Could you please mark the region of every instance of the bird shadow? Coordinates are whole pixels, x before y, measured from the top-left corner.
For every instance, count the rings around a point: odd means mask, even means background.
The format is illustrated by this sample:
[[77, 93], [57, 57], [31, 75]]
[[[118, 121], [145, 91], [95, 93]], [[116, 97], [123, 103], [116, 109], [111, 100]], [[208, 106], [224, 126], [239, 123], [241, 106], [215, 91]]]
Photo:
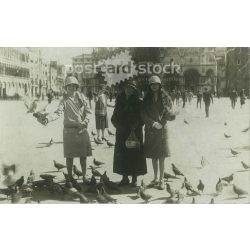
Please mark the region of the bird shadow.
[[235, 172], [249, 172], [250, 170], [250, 169], [246, 170], [239, 170]]
[[63, 173], [63, 172], [55, 170], [56, 171], [53, 170], [51, 171], [47, 171], [43, 173], [61, 173], [59, 172]]
[[[50, 142], [40, 142], [42, 143], [37, 143], [39, 144], [46, 145]], [[63, 144], [63, 142], [53, 142], [52, 145], [55, 144]]]
[[165, 200], [170, 199], [170, 197], [160, 197], [156, 198], [149, 201], [163, 201], [161, 200], [167, 201]]
[[140, 198], [136, 195], [128, 195], [127, 197], [133, 200], [136, 200]]
[[247, 198], [246, 196], [242, 196], [240, 197], [232, 197], [224, 199], [225, 201], [228, 200], [228, 201], [231, 200], [238, 200], [242, 199]]
[[248, 145], [249, 146], [236, 147], [235, 149], [248, 150], [250, 150], [250, 146]]

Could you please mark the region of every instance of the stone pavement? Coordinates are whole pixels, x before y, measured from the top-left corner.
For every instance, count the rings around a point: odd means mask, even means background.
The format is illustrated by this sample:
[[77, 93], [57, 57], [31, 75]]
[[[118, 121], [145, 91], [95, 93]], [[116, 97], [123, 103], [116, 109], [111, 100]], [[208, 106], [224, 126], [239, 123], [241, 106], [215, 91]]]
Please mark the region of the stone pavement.
[[[242, 167], [241, 160], [248, 164], [250, 163], [249, 154], [250, 149], [249, 144], [249, 131], [245, 133], [241, 131], [249, 125], [249, 99], [241, 110], [238, 102], [235, 110], [231, 109], [229, 98], [222, 98], [218, 99], [214, 99], [214, 104], [211, 105], [209, 118], [205, 118], [205, 110], [203, 102], [201, 110], [196, 108], [196, 99], [193, 99], [191, 104], [187, 104], [184, 110], [181, 105], [175, 108], [181, 111], [175, 121], [168, 123], [170, 144], [172, 156], [165, 161], [165, 169], [168, 173], [173, 174], [171, 167], [172, 162], [182, 171], [194, 188], [196, 188], [200, 178], [205, 185], [204, 193], [195, 197], [196, 203], [209, 203], [212, 197], [216, 203], [249, 203], [249, 196], [246, 195], [237, 199], [237, 195], [232, 191], [232, 185], [225, 186], [223, 191], [219, 196], [215, 196], [215, 186], [219, 177], [223, 177], [234, 173], [234, 178], [233, 183], [250, 193], [250, 179], [249, 172]], [[0, 125], [0, 160], [6, 160], [10, 162], [14, 162], [18, 164], [18, 170], [17, 177], [23, 175], [27, 177], [31, 169], [34, 171], [37, 177], [44, 172], [55, 170], [53, 166], [53, 159], [65, 165], [65, 159], [63, 158], [62, 129], [62, 121], [63, 117], [56, 121], [49, 124], [45, 127], [38, 123], [31, 114], [27, 114], [23, 102], [19, 101], [5, 101], [0, 103], [0, 112], [1, 116]], [[97, 146], [93, 144], [93, 157], [87, 158], [88, 165], [91, 165], [94, 157], [106, 164], [99, 170], [102, 172], [106, 170], [111, 180], [118, 181], [122, 178], [118, 175], [112, 173], [112, 165], [114, 148], [110, 148], [105, 144]], [[144, 203], [141, 199], [135, 199], [137, 188], [125, 188], [122, 193], [113, 196], [118, 199], [118, 203]], [[148, 189], [148, 191], [153, 197], [149, 203], [164, 203], [169, 195], [166, 190]], [[147, 159], [148, 171], [148, 175], [138, 177], [138, 185], [142, 178], [145, 183], [149, 183], [153, 178], [153, 173], [151, 161]], [[183, 182], [183, 177], [168, 183], [173, 187], [179, 190]], [[180, 203], [191, 203], [193, 196], [186, 196], [184, 189], [185, 199]], [[233, 157], [230, 151], [230, 147], [240, 152], [239, 156]], [[48, 109], [50, 111], [54, 110], [58, 105], [58, 101], [54, 101]], [[56, 143], [49, 147], [44, 147], [44, 143], [48, 143], [52, 137]], [[88, 131], [95, 130], [94, 114]], [[44, 200], [43, 203], [64, 203], [64, 201], [52, 200]], [[207, 163], [205, 167], [201, 168], [201, 162], [202, 156], [206, 159]], [[113, 108], [108, 108], [108, 115], [110, 120]], [[107, 136], [111, 142], [115, 142], [115, 136]], [[62, 172], [57, 175], [58, 180], [63, 179]], [[224, 133], [231, 135], [232, 137], [228, 139], [224, 137]], [[111, 131], [116, 132], [111, 123], [109, 123]], [[79, 160], [75, 159], [75, 164], [80, 168]], [[1, 203], [10, 202], [2, 198]], [[189, 125], [184, 123], [184, 119], [188, 121]], [[91, 176], [90, 170], [87, 175]]]

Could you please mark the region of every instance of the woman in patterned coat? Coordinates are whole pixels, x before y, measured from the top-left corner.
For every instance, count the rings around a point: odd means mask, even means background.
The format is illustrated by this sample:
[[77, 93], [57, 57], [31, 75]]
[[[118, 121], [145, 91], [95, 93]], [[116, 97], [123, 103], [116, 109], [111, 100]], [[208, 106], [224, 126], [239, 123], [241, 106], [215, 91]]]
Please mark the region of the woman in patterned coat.
[[89, 124], [87, 103], [86, 102], [83, 95], [77, 91], [79, 84], [76, 78], [72, 76], [66, 78], [65, 86], [67, 93], [60, 102], [58, 107], [56, 111], [47, 115], [45, 119], [41, 122], [45, 125], [49, 122], [56, 120], [63, 114], [64, 114], [63, 144], [64, 146], [64, 156], [66, 159], [66, 164], [68, 172], [70, 178], [73, 179], [72, 173], [73, 161], [74, 157], [79, 157], [83, 175], [83, 181], [86, 182], [86, 157], [91, 156], [92, 154], [91, 145], [89, 135], [87, 130], [88, 122]]

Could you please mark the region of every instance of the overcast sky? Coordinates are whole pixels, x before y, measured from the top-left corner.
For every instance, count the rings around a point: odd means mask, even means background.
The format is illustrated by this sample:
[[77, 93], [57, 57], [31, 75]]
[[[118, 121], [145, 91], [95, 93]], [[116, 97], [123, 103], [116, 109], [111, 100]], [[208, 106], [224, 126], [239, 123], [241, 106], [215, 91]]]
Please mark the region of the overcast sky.
[[48, 61], [52, 60], [56, 60], [57, 61], [61, 64], [72, 64], [72, 57], [79, 55], [83, 53], [90, 52], [92, 51], [92, 48], [73, 47], [43, 47], [42, 50], [42, 55], [44, 59]]

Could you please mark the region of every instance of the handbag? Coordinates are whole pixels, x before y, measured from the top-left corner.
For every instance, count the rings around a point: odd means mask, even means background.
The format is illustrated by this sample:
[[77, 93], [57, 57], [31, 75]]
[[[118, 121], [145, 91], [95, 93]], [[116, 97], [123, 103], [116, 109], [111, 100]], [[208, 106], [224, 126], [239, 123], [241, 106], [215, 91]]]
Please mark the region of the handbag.
[[140, 143], [138, 139], [135, 134], [134, 130], [131, 131], [129, 136], [125, 142], [126, 148], [131, 149], [140, 148]]

